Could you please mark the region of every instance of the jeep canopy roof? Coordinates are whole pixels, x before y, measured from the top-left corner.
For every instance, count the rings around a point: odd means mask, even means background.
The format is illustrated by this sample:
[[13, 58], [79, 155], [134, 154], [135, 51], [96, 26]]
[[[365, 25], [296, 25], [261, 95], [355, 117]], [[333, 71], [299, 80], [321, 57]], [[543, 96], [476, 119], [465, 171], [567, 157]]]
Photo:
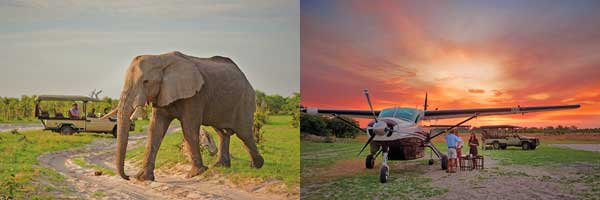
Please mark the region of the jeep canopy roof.
[[83, 102], [92, 101], [101, 101], [101, 100], [93, 98], [87, 96], [71, 95], [39, 95], [36, 100], [37, 102], [42, 101], [85, 101]]

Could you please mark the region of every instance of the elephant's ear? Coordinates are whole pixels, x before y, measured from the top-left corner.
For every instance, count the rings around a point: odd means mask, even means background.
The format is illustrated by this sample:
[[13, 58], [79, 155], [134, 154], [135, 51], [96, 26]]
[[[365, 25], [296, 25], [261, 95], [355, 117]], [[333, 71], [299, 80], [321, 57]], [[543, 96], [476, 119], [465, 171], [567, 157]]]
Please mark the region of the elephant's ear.
[[195, 95], [202, 87], [204, 83], [204, 80], [199, 70], [192, 61], [186, 59], [182, 59], [166, 67], [163, 72], [162, 83], [161, 81], [160, 91], [158, 95], [157, 102], [159, 106], [166, 106], [173, 102], [177, 100], [191, 97]]

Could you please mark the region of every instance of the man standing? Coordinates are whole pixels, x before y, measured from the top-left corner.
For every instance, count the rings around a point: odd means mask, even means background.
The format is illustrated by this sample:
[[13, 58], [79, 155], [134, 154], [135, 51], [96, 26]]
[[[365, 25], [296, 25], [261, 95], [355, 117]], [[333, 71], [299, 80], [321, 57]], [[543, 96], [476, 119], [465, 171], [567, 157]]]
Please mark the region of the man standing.
[[457, 152], [456, 150], [457, 144], [459, 140], [457, 136], [456, 135], [456, 131], [457, 130], [453, 129], [447, 134], [446, 139], [447, 144], [448, 148], [448, 166], [447, 173], [455, 173], [456, 171], [456, 166]]

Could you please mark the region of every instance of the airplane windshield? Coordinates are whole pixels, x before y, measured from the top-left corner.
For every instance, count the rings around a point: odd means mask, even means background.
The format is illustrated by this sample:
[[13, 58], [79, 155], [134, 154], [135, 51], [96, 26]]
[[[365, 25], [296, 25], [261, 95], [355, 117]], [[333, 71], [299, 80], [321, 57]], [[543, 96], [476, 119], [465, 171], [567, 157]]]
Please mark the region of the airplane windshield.
[[415, 121], [415, 120], [418, 115], [418, 113], [416, 109], [408, 108], [389, 108], [382, 110], [379, 115], [379, 117], [390, 117], [400, 119], [404, 121]]

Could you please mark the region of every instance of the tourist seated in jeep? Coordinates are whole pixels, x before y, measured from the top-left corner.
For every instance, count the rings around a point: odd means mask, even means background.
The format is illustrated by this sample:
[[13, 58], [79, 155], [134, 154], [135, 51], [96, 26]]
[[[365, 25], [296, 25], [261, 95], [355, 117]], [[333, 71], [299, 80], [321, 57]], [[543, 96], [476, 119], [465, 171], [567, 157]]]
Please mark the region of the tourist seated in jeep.
[[81, 118], [77, 103], [73, 103], [72, 106], [72, 107], [69, 111], [69, 118], [73, 119], [77, 119]]
[[96, 118], [97, 117], [95, 113], [96, 113], [96, 109], [94, 108], [93, 107], [90, 113], [88, 113], [87, 117], [90, 118]]

